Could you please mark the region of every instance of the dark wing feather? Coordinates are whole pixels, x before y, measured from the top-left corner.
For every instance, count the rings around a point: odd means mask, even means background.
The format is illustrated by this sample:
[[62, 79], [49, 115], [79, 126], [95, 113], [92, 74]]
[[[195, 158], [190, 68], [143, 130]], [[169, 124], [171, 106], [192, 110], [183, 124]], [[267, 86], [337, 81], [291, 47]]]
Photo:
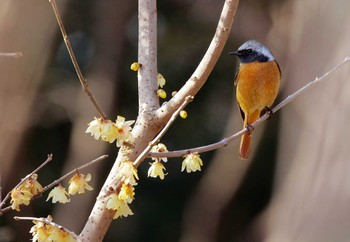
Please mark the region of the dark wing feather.
[[[235, 74], [234, 85], [237, 86], [238, 82], [238, 80], [239, 68]], [[240, 112], [242, 118], [244, 121], [245, 115], [243, 111], [240, 107], [238, 102], [237, 101], [237, 106]]]

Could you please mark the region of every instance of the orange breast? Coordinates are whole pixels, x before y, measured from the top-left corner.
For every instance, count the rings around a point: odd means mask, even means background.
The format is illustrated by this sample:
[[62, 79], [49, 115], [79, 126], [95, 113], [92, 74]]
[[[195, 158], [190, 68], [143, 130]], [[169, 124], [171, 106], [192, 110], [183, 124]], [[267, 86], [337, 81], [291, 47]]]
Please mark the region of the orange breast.
[[254, 62], [250, 63], [240, 64], [239, 72], [237, 78], [237, 86], [236, 97], [239, 104], [241, 108], [245, 114], [252, 113], [256, 111], [262, 111], [266, 106], [270, 107], [273, 103], [277, 96], [280, 82], [280, 72], [277, 63], [274, 61], [267, 62]]

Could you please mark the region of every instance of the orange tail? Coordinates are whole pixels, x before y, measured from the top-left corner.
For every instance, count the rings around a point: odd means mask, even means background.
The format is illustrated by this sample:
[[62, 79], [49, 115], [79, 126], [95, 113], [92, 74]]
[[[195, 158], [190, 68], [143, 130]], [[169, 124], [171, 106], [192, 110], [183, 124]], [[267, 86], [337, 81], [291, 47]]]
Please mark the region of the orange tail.
[[250, 152], [252, 139], [251, 133], [253, 132], [251, 130], [250, 134], [246, 133], [242, 135], [240, 146], [239, 154], [239, 158], [243, 160], [247, 160]]
[[[243, 160], [247, 160], [251, 149], [252, 137], [253, 129], [250, 129], [249, 135], [248, 133], [243, 134], [241, 140], [239, 154], [239, 158]], [[244, 124], [243, 128], [246, 128], [248, 122], [248, 124], [250, 124], [254, 123], [259, 117], [260, 116], [260, 112], [261, 111], [257, 110], [247, 115], [245, 113]]]

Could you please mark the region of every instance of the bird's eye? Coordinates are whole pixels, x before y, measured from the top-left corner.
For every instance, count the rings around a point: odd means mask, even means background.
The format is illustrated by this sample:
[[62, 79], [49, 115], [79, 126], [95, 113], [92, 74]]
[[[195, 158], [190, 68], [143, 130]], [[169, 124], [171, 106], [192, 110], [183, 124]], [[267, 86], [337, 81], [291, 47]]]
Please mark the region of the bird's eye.
[[252, 53], [252, 49], [246, 49], [245, 52], [245, 54], [249, 54]]

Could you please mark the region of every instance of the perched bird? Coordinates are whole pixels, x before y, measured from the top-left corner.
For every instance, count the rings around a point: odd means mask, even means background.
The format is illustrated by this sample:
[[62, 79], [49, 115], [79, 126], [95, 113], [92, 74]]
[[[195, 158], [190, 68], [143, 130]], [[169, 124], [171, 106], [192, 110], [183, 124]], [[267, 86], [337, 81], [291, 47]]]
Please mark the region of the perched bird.
[[254, 40], [249, 40], [240, 46], [237, 51], [230, 52], [229, 55], [235, 55], [239, 57], [240, 61], [239, 69], [236, 74], [235, 82], [236, 90], [236, 97], [241, 114], [244, 121], [244, 128], [248, 127], [248, 132], [242, 135], [240, 146], [239, 155], [240, 159], [247, 159], [250, 153], [253, 128], [249, 125], [256, 121], [260, 116], [263, 110], [271, 111], [270, 108], [277, 96], [280, 84], [281, 72], [277, 62], [269, 49], [260, 43]]

